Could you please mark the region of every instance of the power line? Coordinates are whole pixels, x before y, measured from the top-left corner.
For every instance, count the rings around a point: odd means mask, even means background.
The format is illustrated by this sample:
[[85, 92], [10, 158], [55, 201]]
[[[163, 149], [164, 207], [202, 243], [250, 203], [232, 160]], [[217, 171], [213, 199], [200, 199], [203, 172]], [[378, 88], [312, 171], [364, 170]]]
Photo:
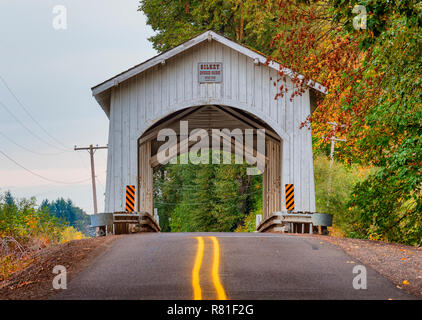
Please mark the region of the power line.
[[7, 154], [0, 150], [0, 153], [5, 157], [16, 165], [35, 176], [36, 176], [44, 180], [55, 183], [62, 184], [70, 185], [75, 184], [81, 184], [90, 180], [90, 179], [81, 180], [81, 181], [68, 182], [51, 179], [38, 174], [23, 166], [9, 156]]
[[32, 150], [18, 143], [0, 131], [0, 135], [1, 135], [7, 140], [11, 143], [15, 145], [28, 152], [39, 155], [46, 156], [51, 156], [63, 154], [67, 152], [68, 151], [64, 151], [55, 153], [43, 153]]
[[105, 188], [104, 184], [105, 185], [99, 177], [100, 176], [96, 175], [96, 180], [99, 186], [100, 185], [101, 187], [103, 192], [103, 196], [105, 193]]
[[[61, 153], [41, 154], [44, 155], [54, 155], [61, 154], [67, 152], [71, 152], [72, 150], [64, 145], [64, 144], [49, 133], [32, 115], [13, 91], [7, 83], [5, 79], [0, 75], [0, 79], [3, 83], [9, 92], [15, 99], [18, 103], [24, 110], [29, 117], [52, 139], [65, 148], [67, 150], [63, 150]], [[59, 150], [62, 150], [62, 148], [59, 148], [42, 139], [31, 130], [24, 125], [19, 119], [13, 115], [9, 108], [7, 108], [3, 103], [3, 106], [13, 118], [19, 122], [24, 128], [38, 139], [52, 147]], [[40, 154], [42, 153], [34, 152], [24, 147], [13, 141], [10, 138], [6, 138], [14, 144], [29, 152], [42, 155]], [[78, 157], [83, 165], [88, 172], [89, 170], [86, 165], [78, 153]]]
[[53, 140], [60, 145], [66, 149], [69, 150], [69, 148], [65, 146], [62, 142], [57, 139], [46, 130], [34, 117], [28, 110], [21, 101], [11, 89], [3, 77], [0, 74], [0, 79], [3, 83], [9, 92], [14, 98], [17, 102], [22, 108], [25, 112], [38, 126], [41, 130]]
[[[184, 190], [190, 191], [191, 190], [195, 191], [202, 190], [200, 191], [215, 189], [217, 188], [213, 185], [206, 187], [208, 188], [199, 189], [201, 188], [197, 185], [193, 185], [175, 184], [167, 184], [169, 185], [161, 184], [157, 184], [156, 187], [161, 190], [162, 190], [165, 188], [177, 188], [177, 190], [174, 190], [174, 192], [179, 193]], [[244, 192], [244, 194], [248, 193], [249, 192]], [[252, 193], [256, 191], [251, 191]]]
[[[233, 201], [233, 199], [225, 199], [223, 200], [212, 200], [200, 202], [187, 203], [183, 203], [183, 205], [192, 206], [207, 204], [211, 202], [219, 204], [222, 204]], [[183, 198], [178, 202], [156, 201], [154, 201], [154, 203], [159, 204], [177, 205], [181, 203], [186, 200], [189, 201], [195, 201], [195, 199], [193, 198]], [[262, 193], [262, 190], [256, 190], [258, 191], [245, 192], [239, 195], [253, 195], [255, 194]], [[175, 193], [182, 194], [176, 190], [175, 189]]]
[[58, 149], [66, 152], [70, 152], [71, 151], [64, 150], [55, 146], [42, 138], [36, 134], [23, 123], [19, 118], [15, 116], [9, 108], [1, 101], [0, 100], [0, 104], [9, 114], [11, 116], [25, 129], [33, 136], [42, 142], [56, 149]]

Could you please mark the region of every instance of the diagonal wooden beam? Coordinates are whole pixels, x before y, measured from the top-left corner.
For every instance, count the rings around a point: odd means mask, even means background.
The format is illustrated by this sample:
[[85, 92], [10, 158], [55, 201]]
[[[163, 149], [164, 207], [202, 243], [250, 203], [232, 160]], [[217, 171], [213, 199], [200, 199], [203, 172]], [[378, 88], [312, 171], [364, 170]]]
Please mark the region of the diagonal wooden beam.
[[[266, 155], [259, 152], [255, 149], [250, 147], [244, 143], [243, 144], [243, 150], [245, 157], [257, 156], [259, 155], [263, 157], [267, 162], [269, 159]], [[220, 131], [220, 136], [227, 141], [230, 141], [232, 144], [232, 146], [235, 146], [235, 141], [233, 141], [232, 137], [229, 136]]]
[[[189, 137], [188, 137], [181, 140], [177, 142], [176, 147], [174, 145], [170, 146], [171, 149], [168, 157], [168, 161], [169, 161], [173, 158], [178, 156], [180, 154], [181, 144], [187, 142], [188, 146], [188, 151], [189, 153], [189, 148], [194, 144], [198, 142], [196, 141], [189, 141]], [[158, 158], [162, 156], [166, 158], [165, 153], [167, 149], [162, 151], [161, 151], [152, 157], [151, 157], [150, 161], [150, 165], [154, 168], [162, 164], [158, 161]], [[208, 134], [204, 137], [209, 137]]]
[[[188, 152], [190, 152], [190, 147], [198, 141], [189, 141], [189, 137], [182, 140], [178, 141], [177, 146], [170, 146], [169, 154], [167, 157], [169, 161], [171, 159], [180, 155], [180, 147], [182, 143], [188, 143]], [[269, 159], [265, 154], [258, 153], [258, 151], [243, 143], [243, 154], [246, 160], [247, 159], [254, 161], [256, 156], [264, 158], [268, 163]], [[208, 129], [208, 136], [202, 138], [211, 137], [211, 141], [216, 141], [219, 139], [220, 146], [222, 141], [226, 141], [230, 143], [233, 148], [231, 152], [236, 154], [235, 140], [234, 137], [228, 135], [220, 131], [220, 134], [218, 138], [212, 135]], [[162, 156], [166, 157], [164, 154], [168, 149], [162, 151], [151, 157], [150, 162], [150, 166], [154, 168], [162, 164], [157, 159]], [[211, 145], [209, 149], [212, 149], [212, 145]]]
[[[235, 120], [240, 121], [247, 125], [251, 126], [256, 129], [261, 129], [261, 128], [265, 129], [260, 125], [254, 121], [246, 117], [240, 113], [232, 109], [228, 110], [219, 106], [211, 106], [222, 112], [230, 117]], [[280, 136], [279, 138], [277, 134], [275, 134], [271, 131], [266, 129], [266, 133], [268, 135], [274, 139], [279, 142], [281, 141]]]
[[175, 122], [188, 115], [195, 113], [200, 110], [202, 106], [200, 106], [196, 107], [190, 108], [182, 112], [173, 118], [163, 123], [155, 128], [150, 133], [138, 140], [138, 145], [140, 145], [146, 141], [151, 140], [157, 137], [160, 130], [169, 126]]

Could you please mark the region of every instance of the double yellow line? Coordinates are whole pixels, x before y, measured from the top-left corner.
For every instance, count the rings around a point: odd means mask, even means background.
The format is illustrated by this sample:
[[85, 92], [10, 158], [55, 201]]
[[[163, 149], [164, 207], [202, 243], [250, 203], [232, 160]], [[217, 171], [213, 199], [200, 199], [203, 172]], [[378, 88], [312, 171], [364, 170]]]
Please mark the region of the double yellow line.
[[[209, 237], [213, 243], [213, 254], [212, 277], [213, 283], [216, 291], [218, 300], [228, 300], [224, 289], [221, 283], [219, 275], [220, 255], [220, 251], [219, 244], [217, 238], [212, 236], [213, 237]], [[203, 237], [196, 237], [197, 241], [197, 251], [194, 266], [192, 272], [192, 283], [194, 294], [194, 300], [202, 300], [202, 291], [200, 286], [199, 275], [202, 263], [204, 252], [204, 242]]]

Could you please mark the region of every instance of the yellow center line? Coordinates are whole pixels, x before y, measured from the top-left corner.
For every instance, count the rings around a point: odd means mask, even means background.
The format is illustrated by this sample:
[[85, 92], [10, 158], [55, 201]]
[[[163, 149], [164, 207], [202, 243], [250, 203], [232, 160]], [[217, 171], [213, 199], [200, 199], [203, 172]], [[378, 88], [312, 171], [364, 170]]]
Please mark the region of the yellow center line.
[[217, 238], [213, 236], [214, 237], [210, 237], [213, 243], [214, 251], [213, 257], [212, 276], [213, 281], [215, 288], [217, 292], [217, 299], [220, 300], [227, 300], [227, 297], [224, 289], [221, 283], [219, 275], [220, 254], [220, 250], [219, 245]]
[[192, 273], [192, 283], [194, 295], [194, 300], [201, 300], [202, 298], [202, 294], [199, 279], [199, 274], [203, 258], [204, 250], [204, 242], [202, 237], [196, 237], [198, 244], [195, 262], [194, 267]]

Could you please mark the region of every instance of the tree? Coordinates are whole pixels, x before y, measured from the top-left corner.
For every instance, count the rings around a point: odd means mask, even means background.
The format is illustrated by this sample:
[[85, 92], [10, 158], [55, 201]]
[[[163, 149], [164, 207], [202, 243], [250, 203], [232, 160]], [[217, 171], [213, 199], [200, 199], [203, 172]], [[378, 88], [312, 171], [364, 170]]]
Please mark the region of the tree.
[[79, 231], [83, 232], [85, 235], [89, 235], [90, 216], [78, 207], [74, 206], [73, 202], [69, 199], [65, 201], [62, 197], [56, 200], [51, 202], [45, 200], [41, 203], [41, 207], [48, 212], [53, 216], [65, 222], [69, 223], [69, 225], [75, 227]]
[[196, 231], [216, 231], [224, 232], [233, 231], [239, 226], [244, 224], [247, 214], [258, 207], [262, 207], [262, 175], [249, 177], [246, 173], [247, 164], [201, 164], [197, 165], [190, 163], [174, 165], [168, 164], [164, 166], [155, 173], [154, 193], [155, 197], [155, 206], [158, 210], [160, 217], [160, 224], [163, 231], [189, 232]]
[[257, 50], [262, 50], [266, 53], [270, 53], [271, 49], [268, 45], [275, 34], [277, 22], [278, 4], [276, 0], [186, 0], [141, 0], [139, 10], [144, 12], [147, 18], [147, 22], [157, 34], [149, 39], [157, 51], [163, 52], [185, 41], [206, 30], [213, 30], [223, 34], [231, 39], [250, 46]]
[[[380, 170], [355, 187], [354, 192], [355, 196], [350, 202], [350, 208], [354, 210], [360, 219], [358, 226], [369, 237], [420, 245], [422, 241], [422, 128], [422, 82], [420, 76], [422, 72], [422, 7], [415, 1], [400, 1], [389, 3], [382, 1], [370, 1], [366, 4], [369, 14], [367, 31], [359, 34], [359, 47], [370, 52], [365, 62], [365, 68], [360, 82], [353, 85], [353, 92], [367, 94], [368, 88], [377, 87], [371, 97], [349, 103], [346, 109], [358, 108], [364, 111], [359, 124], [355, 119], [350, 135], [352, 139], [359, 137], [356, 147], [362, 155], [362, 159], [379, 166]], [[337, 16], [346, 18], [348, 14], [338, 1], [334, 1]], [[346, 23], [346, 32], [353, 32]], [[363, 124], [363, 134], [358, 129]]]
[[62, 223], [59, 219], [50, 215], [47, 211], [42, 208], [36, 208], [36, 202], [35, 198], [25, 199], [17, 199], [8, 191], [0, 196], [0, 238], [7, 237], [12, 237], [23, 245], [33, 242], [37, 239], [46, 245], [50, 243], [58, 243], [61, 239], [62, 233], [66, 225]]
[[[378, 166], [380, 171], [371, 175], [364, 181], [357, 184], [353, 192], [354, 196], [349, 204], [350, 214], [358, 217], [355, 230], [359, 236], [411, 243], [420, 242], [421, 228], [403, 238], [401, 225], [407, 221], [418, 225], [422, 210], [422, 154], [421, 150], [422, 122], [422, 95], [420, 75], [422, 71], [421, 5], [414, 1], [399, 1], [390, 3], [378, 0], [362, 2], [368, 13], [366, 30], [355, 30], [352, 26], [352, 14], [353, 2], [341, 0], [300, 2], [293, 0], [283, 0], [279, 2], [288, 14], [280, 16], [279, 22], [287, 27], [277, 34], [271, 46], [278, 48], [275, 58], [306, 77], [293, 79], [297, 87], [290, 93], [292, 98], [303, 93], [310, 78], [319, 81], [329, 89], [327, 96], [319, 101], [317, 109], [309, 119], [312, 123], [317, 149], [325, 149], [325, 142], [332, 134], [327, 122], [334, 121], [346, 125], [337, 129], [336, 135], [343, 135], [348, 140], [339, 147], [340, 158], [347, 163], [362, 163]], [[285, 88], [280, 88], [280, 94], [286, 94]]]

